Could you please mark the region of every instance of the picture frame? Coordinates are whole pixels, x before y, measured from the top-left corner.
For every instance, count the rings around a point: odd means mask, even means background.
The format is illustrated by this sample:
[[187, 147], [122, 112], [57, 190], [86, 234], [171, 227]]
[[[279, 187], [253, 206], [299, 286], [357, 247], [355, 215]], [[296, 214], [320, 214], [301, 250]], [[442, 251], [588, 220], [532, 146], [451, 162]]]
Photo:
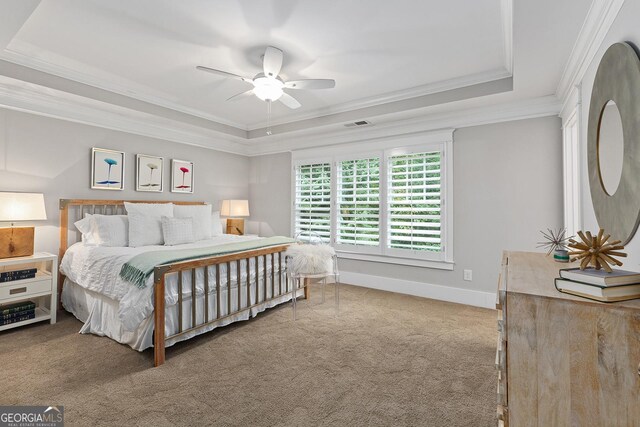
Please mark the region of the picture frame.
[[120, 191], [124, 190], [125, 152], [95, 147], [91, 149], [91, 181], [90, 183], [91, 189], [106, 190], [113, 190]]
[[185, 160], [172, 159], [171, 164], [171, 192], [176, 193], [194, 193], [194, 166], [193, 162]]
[[136, 154], [136, 191], [143, 192], [163, 192], [164, 158], [161, 157], [143, 154]]

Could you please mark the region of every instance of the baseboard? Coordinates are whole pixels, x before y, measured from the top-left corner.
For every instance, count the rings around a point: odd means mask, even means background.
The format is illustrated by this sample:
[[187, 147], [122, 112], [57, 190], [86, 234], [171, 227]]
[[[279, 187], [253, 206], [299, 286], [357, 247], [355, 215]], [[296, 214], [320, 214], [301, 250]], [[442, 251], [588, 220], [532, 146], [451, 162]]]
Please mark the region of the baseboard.
[[486, 308], [495, 309], [496, 294], [491, 292], [487, 292], [444, 286], [385, 277], [364, 274], [345, 271], [340, 271], [340, 282], [346, 284], [405, 294], [439, 300]]

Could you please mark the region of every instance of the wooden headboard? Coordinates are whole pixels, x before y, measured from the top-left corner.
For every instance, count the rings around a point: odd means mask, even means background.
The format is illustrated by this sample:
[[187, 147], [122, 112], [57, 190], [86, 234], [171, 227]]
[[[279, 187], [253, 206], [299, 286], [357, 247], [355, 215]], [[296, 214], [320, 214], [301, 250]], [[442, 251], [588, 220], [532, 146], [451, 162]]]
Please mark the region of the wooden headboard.
[[[94, 199], [60, 199], [59, 203], [60, 215], [60, 231], [59, 260], [60, 263], [69, 246], [69, 238], [70, 224], [82, 218], [85, 213], [94, 214], [112, 215], [125, 214], [124, 202], [137, 203], [172, 203], [178, 205], [204, 205], [208, 203], [204, 202], [168, 201], [138, 200], [116, 200]], [[59, 290], [61, 289], [63, 276], [60, 274], [58, 285]], [[77, 231], [72, 234], [76, 236], [75, 240], [78, 241], [79, 233]]]
[[[112, 215], [125, 214], [124, 202], [135, 203], [172, 203], [178, 205], [204, 205], [208, 203], [204, 202], [166, 201], [128, 200], [81, 199], [60, 199], [59, 203], [60, 215], [60, 234], [59, 261], [61, 261], [69, 245], [69, 236], [70, 224], [82, 218], [85, 213], [94, 214]], [[76, 237], [79, 232], [75, 233]]]

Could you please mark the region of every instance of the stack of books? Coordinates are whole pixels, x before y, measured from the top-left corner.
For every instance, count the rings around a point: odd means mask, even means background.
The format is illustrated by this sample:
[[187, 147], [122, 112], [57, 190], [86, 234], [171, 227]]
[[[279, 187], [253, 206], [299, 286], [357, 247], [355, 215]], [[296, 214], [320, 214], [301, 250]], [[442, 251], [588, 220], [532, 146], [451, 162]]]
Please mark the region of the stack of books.
[[560, 278], [555, 279], [555, 286], [558, 291], [603, 302], [614, 302], [640, 298], [640, 273], [622, 270], [614, 270], [610, 274], [603, 270], [597, 270], [593, 268], [588, 268], [582, 271], [578, 268], [560, 269]]
[[6, 271], [0, 272], [0, 283], [26, 279], [33, 278], [35, 277], [37, 272], [37, 268], [29, 268], [25, 269], [10, 271]]
[[1, 326], [18, 322], [35, 318], [35, 314], [36, 304], [32, 301], [22, 301], [22, 302], [0, 305], [0, 326]]

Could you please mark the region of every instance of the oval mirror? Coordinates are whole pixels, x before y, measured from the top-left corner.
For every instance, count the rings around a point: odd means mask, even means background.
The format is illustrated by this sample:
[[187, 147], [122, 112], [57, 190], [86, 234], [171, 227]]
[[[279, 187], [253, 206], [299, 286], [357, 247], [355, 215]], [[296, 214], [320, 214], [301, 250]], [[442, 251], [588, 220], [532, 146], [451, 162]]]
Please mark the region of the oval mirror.
[[622, 174], [624, 155], [624, 143], [622, 122], [619, 110], [615, 102], [609, 100], [602, 109], [602, 113], [600, 119], [597, 149], [598, 167], [601, 182], [607, 194], [614, 195], [619, 186]]

